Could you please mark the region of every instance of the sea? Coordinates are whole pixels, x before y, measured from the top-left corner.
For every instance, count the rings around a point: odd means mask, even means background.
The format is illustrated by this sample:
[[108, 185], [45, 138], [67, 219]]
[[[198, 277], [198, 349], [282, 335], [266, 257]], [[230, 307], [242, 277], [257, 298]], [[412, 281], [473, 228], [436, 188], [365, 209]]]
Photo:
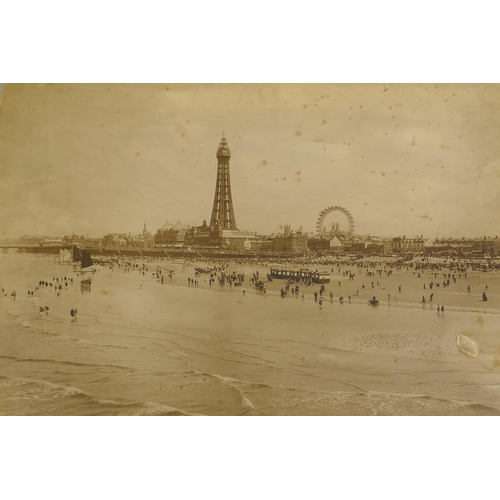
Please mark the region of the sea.
[[[193, 266], [173, 261], [147, 261], [145, 273], [134, 267], [130, 272], [98, 265], [89, 290], [81, 288], [82, 275], [70, 265], [58, 263], [54, 256], [10, 252], [0, 256], [0, 407], [0, 415], [302, 415], [500, 415], [500, 372], [499, 311], [487, 309], [481, 312], [461, 306], [438, 315], [434, 309], [390, 304], [371, 307], [365, 301], [341, 302], [326, 298], [320, 307], [311, 294], [281, 298], [278, 293], [265, 294], [251, 287], [209, 286], [207, 276], [198, 276], [198, 286], [188, 285], [188, 278], [194, 278]], [[55, 286], [39, 286], [41, 281], [64, 286], [59, 292]], [[156, 269], [163, 271], [164, 283], [156, 278]], [[76, 320], [70, 314], [71, 308], [79, 310]], [[456, 343], [459, 335], [468, 342]]]

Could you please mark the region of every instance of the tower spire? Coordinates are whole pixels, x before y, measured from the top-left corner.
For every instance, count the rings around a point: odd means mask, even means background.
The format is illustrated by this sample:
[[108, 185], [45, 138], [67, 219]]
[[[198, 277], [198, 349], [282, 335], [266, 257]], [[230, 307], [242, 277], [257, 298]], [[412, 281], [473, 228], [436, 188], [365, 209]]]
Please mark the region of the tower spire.
[[230, 149], [227, 142], [224, 130], [222, 136], [216, 155], [218, 163], [215, 195], [210, 224], [211, 226], [223, 229], [237, 229], [236, 225], [232, 200], [230, 181], [229, 163], [231, 155]]

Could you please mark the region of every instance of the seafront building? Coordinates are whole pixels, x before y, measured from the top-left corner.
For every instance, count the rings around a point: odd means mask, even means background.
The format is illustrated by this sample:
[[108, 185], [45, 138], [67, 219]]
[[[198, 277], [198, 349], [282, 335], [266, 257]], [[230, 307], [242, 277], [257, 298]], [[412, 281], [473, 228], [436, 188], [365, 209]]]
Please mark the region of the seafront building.
[[182, 222], [178, 220], [175, 224], [171, 224], [167, 221], [157, 232], [155, 236], [155, 245], [166, 246], [183, 247], [185, 242], [187, 228], [189, 227], [181, 223]]
[[424, 251], [425, 239], [424, 241], [423, 235], [412, 238], [406, 237], [405, 235], [403, 236], [396, 237], [392, 239], [393, 253], [400, 255], [410, 253], [423, 253]]
[[292, 230], [289, 224], [284, 226], [284, 233], [276, 235], [272, 243], [272, 250], [277, 253], [304, 254], [308, 249], [308, 243], [307, 236], [300, 228], [297, 232]]

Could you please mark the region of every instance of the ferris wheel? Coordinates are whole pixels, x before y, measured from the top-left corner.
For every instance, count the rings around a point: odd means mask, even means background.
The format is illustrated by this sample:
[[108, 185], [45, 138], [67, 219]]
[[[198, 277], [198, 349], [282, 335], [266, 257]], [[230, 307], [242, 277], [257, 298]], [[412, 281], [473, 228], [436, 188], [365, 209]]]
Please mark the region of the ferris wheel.
[[317, 220], [316, 227], [317, 232], [320, 237], [324, 235], [324, 220], [330, 213], [334, 212], [338, 212], [342, 213], [345, 217], [347, 221], [347, 231], [342, 232], [348, 237], [353, 236], [355, 227], [354, 219], [349, 211], [342, 207], [338, 206], [331, 206], [321, 211]]

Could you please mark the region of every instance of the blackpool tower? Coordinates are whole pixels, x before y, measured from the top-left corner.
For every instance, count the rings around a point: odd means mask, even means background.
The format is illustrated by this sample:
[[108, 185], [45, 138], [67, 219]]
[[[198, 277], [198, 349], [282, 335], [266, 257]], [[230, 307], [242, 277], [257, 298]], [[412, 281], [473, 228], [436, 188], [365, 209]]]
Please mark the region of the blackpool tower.
[[224, 132], [216, 154], [218, 162], [217, 172], [216, 187], [210, 225], [215, 228], [237, 230], [232, 199], [231, 192], [230, 180], [229, 163], [231, 155], [230, 149], [227, 143]]

